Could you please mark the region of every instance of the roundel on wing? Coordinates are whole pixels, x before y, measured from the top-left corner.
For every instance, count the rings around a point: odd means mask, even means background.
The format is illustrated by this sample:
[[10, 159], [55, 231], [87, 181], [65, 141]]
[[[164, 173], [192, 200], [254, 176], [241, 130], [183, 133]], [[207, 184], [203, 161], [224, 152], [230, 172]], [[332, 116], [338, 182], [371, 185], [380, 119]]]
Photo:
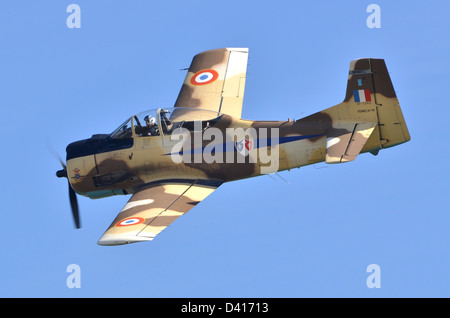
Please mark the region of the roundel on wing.
[[117, 223], [116, 226], [121, 227], [125, 226], [129, 226], [139, 224], [144, 222], [145, 220], [144, 218], [138, 217], [132, 217], [125, 219]]
[[217, 79], [219, 75], [217, 71], [210, 69], [207, 69], [199, 71], [193, 75], [190, 81], [191, 84], [196, 85], [204, 85], [209, 84], [213, 82]]

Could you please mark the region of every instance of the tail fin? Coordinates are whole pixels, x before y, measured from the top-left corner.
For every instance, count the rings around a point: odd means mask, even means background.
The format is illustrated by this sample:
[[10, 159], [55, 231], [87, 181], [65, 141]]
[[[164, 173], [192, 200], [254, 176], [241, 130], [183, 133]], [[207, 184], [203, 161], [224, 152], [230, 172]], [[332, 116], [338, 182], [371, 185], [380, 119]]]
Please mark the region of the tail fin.
[[410, 137], [398, 100], [385, 64], [383, 59], [364, 58], [352, 61], [350, 65], [346, 95], [344, 101], [340, 104], [323, 111], [331, 115], [332, 125], [327, 132], [327, 144], [326, 163], [339, 163], [354, 160], [360, 152], [370, 152], [376, 155], [380, 149], [391, 147], [409, 141]]

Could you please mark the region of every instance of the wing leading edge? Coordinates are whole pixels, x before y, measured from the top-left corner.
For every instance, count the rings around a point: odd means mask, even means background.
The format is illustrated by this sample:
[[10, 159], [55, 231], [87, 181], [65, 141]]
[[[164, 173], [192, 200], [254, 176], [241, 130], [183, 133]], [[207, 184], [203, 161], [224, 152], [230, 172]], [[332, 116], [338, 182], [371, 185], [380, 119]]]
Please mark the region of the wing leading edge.
[[180, 216], [187, 212], [213, 192], [221, 184], [209, 185], [201, 185], [196, 181], [187, 184], [181, 184], [175, 183], [159, 185], [144, 189], [135, 193], [121, 211], [97, 243], [100, 245], [120, 245], [151, 240]]
[[248, 48], [225, 48], [206, 51], [196, 55], [193, 59], [177, 99], [175, 103], [175, 107], [189, 107], [210, 110], [241, 118], [242, 108], [245, 86], [248, 55]]

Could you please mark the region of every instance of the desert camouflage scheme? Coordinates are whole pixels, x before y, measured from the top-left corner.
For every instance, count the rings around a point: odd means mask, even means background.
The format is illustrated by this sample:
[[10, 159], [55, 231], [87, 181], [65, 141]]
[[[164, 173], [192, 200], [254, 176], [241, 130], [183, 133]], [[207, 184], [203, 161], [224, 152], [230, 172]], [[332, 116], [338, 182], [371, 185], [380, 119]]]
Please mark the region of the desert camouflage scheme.
[[[346, 95], [342, 103], [296, 121], [254, 121], [241, 119], [248, 54], [248, 48], [227, 48], [202, 52], [194, 57], [173, 109], [159, 109], [154, 111], [156, 122], [153, 135], [142, 134], [146, 128], [139, 114], [131, 117], [126, 123], [110, 135], [94, 135], [90, 138], [70, 144], [67, 148], [67, 166], [56, 174], [68, 178], [72, 197], [74, 192], [94, 199], [121, 194], [132, 194], [130, 200], [98, 241], [99, 245], [116, 245], [151, 240], [181, 215], [187, 212], [225, 182], [237, 180], [299, 167], [323, 161], [330, 164], [342, 163], [354, 160], [360, 153], [369, 152], [375, 155], [382, 149], [409, 141], [410, 137], [393, 87], [384, 60], [367, 58], [355, 60], [350, 63]], [[73, 207], [76, 226], [79, 227], [78, 209], [74, 200]]]

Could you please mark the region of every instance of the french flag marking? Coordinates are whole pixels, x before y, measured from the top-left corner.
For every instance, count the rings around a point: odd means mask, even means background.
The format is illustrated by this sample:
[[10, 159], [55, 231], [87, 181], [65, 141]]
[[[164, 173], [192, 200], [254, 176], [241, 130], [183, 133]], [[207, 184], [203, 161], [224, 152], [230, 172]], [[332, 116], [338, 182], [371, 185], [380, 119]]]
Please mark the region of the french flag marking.
[[356, 103], [363, 102], [370, 102], [371, 100], [370, 90], [368, 89], [365, 89], [361, 90], [355, 90], [353, 91], [354, 99]]

